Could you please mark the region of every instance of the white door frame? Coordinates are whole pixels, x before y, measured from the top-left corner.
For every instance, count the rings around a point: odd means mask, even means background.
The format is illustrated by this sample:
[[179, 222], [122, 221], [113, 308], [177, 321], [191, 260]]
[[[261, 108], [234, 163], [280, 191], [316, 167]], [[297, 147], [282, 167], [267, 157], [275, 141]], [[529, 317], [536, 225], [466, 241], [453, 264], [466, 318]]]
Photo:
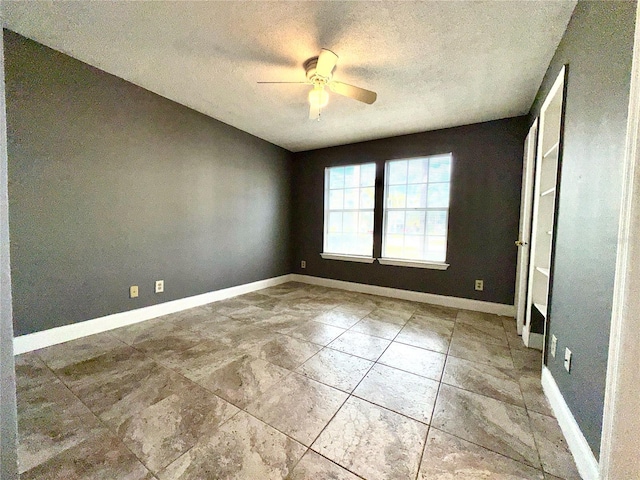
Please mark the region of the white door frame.
[[638, 452], [638, 440], [640, 436], [640, 395], [637, 390], [640, 383], [640, 334], [640, 243], [640, 10], [637, 9], [627, 128], [617, 255], [608, 362], [600, 456], [600, 471], [602, 479], [623, 479], [640, 478], [640, 456]]
[[518, 247], [514, 303], [516, 310], [516, 317], [517, 333], [521, 336], [526, 316], [527, 294], [528, 275], [529, 271], [530, 245], [532, 214], [537, 134], [538, 130], [538, 117], [533, 123], [525, 140], [523, 164], [519, 234], [516, 243]]

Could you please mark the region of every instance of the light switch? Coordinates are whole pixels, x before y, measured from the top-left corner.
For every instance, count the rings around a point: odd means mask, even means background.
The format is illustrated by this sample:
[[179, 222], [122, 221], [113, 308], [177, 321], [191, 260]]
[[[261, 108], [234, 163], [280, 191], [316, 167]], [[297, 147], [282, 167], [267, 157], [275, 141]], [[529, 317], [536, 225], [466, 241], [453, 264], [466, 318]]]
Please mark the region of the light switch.
[[130, 298], [134, 298], [138, 297], [139, 292], [138, 291], [138, 286], [136, 285], [132, 286], [130, 286]]
[[572, 352], [567, 348], [565, 349], [564, 366], [567, 372], [570, 372], [571, 366]]

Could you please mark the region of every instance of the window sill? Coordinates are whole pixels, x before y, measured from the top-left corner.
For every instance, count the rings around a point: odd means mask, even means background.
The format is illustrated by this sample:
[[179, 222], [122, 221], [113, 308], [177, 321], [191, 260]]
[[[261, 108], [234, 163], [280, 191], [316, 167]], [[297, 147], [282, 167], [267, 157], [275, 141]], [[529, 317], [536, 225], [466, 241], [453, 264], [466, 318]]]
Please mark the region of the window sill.
[[363, 263], [373, 263], [375, 259], [372, 257], [353, 255], [348, 255], [325, 253], [320, 254], [323, 259], [336, 260], [356, 262]]
[[383, 258], [379, 258], [378, 262], [383, 265], [387, 265], [408, 267], [421, 268], [441, 270], [446, 270], [449, 266], [449, 264], [441, 262], [416, 261], [401, 259]]

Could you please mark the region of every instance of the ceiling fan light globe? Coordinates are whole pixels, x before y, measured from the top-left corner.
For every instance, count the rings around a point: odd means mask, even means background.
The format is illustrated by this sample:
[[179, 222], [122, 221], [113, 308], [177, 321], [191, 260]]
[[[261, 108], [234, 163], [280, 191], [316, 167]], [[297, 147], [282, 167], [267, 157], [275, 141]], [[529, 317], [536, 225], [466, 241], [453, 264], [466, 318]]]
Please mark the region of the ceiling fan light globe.
[[310, 91], [308, 97], [310, 105], [321, 108], [325, 107], [328, 103], [329, 96], [327, 92], [321, 87], [317, 87]]

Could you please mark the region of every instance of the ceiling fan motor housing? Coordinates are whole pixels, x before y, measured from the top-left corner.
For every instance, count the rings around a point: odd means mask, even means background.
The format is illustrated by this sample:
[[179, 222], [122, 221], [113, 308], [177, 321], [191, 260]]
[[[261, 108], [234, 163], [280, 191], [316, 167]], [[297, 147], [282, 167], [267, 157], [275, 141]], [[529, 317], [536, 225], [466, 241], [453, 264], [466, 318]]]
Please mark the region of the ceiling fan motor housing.
[[310, 58], [304, 62], [303, 66], [306, 72], [306, 76], [309, 81], [315, 85], [325, 85], [331, 80], [332, 74], [327, 77], [321, 76], [316, 73], [316, 69], [318, 60], [318, 56]]

